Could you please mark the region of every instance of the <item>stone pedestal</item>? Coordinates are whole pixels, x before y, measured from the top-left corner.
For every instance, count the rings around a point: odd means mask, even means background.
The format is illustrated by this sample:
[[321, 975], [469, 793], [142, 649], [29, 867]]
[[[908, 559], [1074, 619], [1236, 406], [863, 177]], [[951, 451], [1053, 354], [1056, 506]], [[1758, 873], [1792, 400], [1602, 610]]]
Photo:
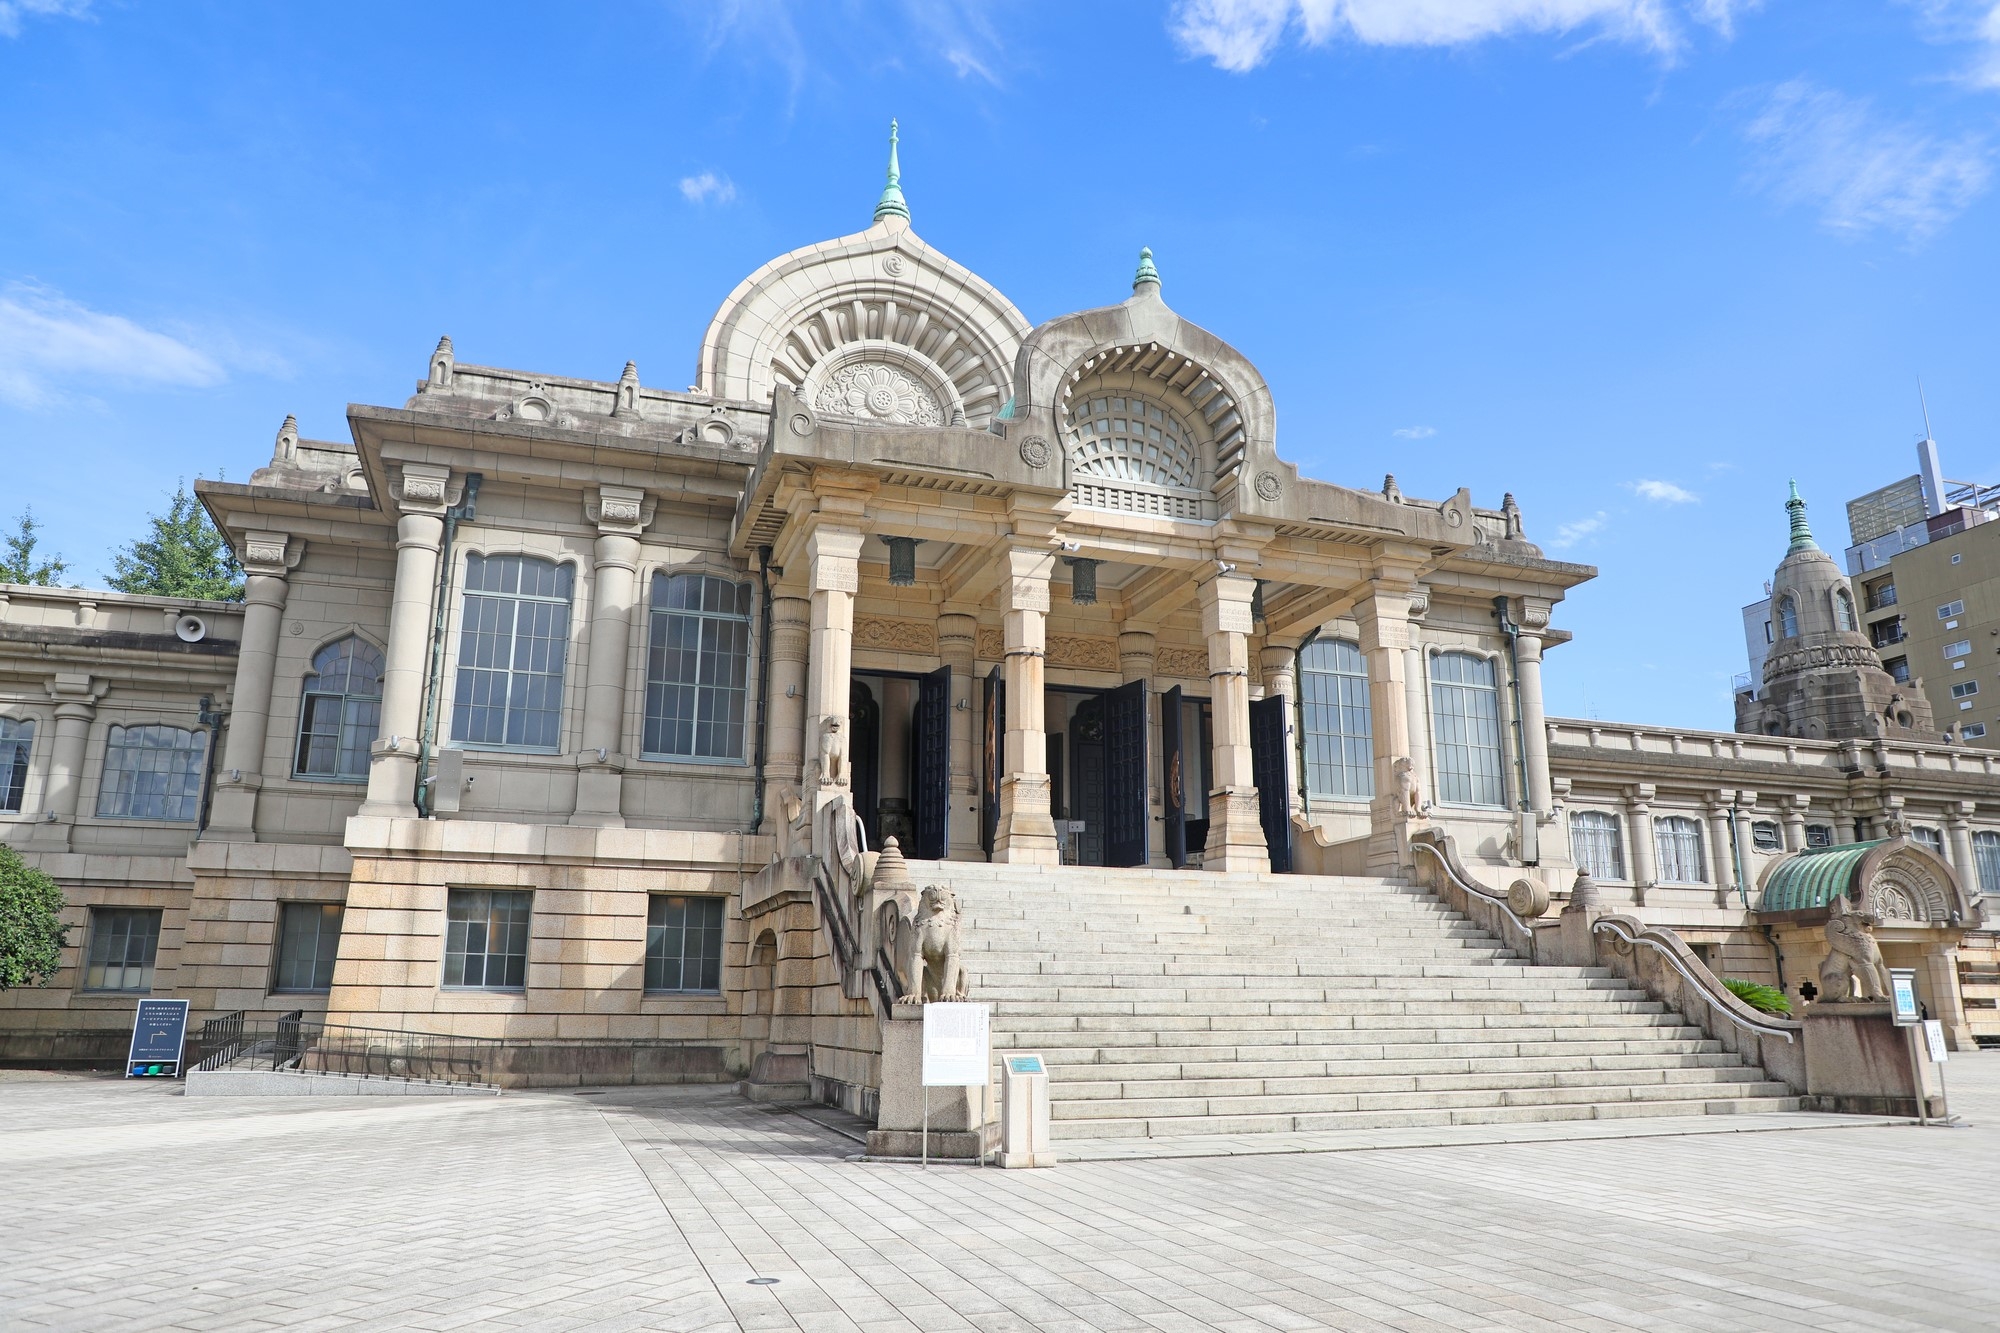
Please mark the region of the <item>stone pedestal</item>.
[[[894, 1017], [882, 1023], [882, 1047], [877, 1127], [868, 1136], [867, 1154], [872, 1157], [918, 1158], [924, 1154], [925, 1089], [922, 1085], [923, 1022], [921, 1005], [896, 1005]], [[928, 1089], [929, 1157], [941, 1160], [979, 1160], [997, 1145], [997, 1125], [989, 1119], [991, 1100], [989, 1087], [935, 1087]]]
[[762, 1103], [804, 1101], [810, 1099], [811, 1083], [809, 1056], [805, 1045], [774, 1043], [756, 1058], [743, 1090], [747, 1100]]
[[[1943, 1088], [1935, 1066], [1924, 1057], [1913, 1071], [1911, 1053], [1912, 1030], [1895, 1027], [1888, 1002], [1812, 1003], [1803, 1014], [1808, 1109], [1826, 1112], [1914, 1116], [1918, 1109], [1913, 1078], [1921, 1074], [1928, 1115], [1944, 1114]], [[1922, 1043], [1921, 1030], [1915, 1031], [1915, 1041]]]

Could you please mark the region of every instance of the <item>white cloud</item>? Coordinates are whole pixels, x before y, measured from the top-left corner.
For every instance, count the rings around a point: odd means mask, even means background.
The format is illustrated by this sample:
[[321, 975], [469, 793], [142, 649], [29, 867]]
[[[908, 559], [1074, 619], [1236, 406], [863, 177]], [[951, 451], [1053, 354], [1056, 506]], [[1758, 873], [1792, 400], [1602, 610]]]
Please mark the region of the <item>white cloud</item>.
[[1661, 480], [1642, 479], [1626, 485], [1642, 498], [1655, 502], [1673, 504], [1699, 503], [1699, 496], [1673, 483]]
[[1971, 61], [1959, 74], [1963, 82], [1986, 90], [2000, 90], [2000, 0], [1899, 0], [1918, 11], [1920, 29], [1929, 40], [1945, 43], [1970, 43], [1976, 48]]
[[736, 188], [726, 176], [719, 176], [711, 171], [703, 171], [700, 175], [681, 178], [679, 188], [685, 199], [694, 204], [716, 203], [725, 204], [732, 202], [736, 196]]
[[175, 337], [142, 326], [125, 317], [93, 311], [44, 286], [14, 283], [0, 290], [0, 400], [28, 408], [50, 407], [61, 400], [63, 382], [87, 377], [118, 382], [190, 388], [212, 387], [226, 380], [225, 368], [214, 357]]
[[22, 29], [22, 20], [27, 17], [55, 17], [82, 18], [87, 16], [92, 0], [0, 0], [0, 36], [17, 37]]
[[1247, 72], [1264, 63], [1293, 27], [1305, 45], [1320, 46], [1341, 38], [1375, 46], [1460, 46], [1493, 38], [1527, 34], [1565, 34], [1582, 31], [1640, 45], [1670, 56], [1683, 47], [1689, 19], [1730, 36], [1736, 15], [1760, 4], [1762, 0], [1174, 0], [1168, 27], [1183, 49], [1231, 72]]
[[1760, 154], [1751, 180], [1782, 203], [1815, 207], [1828, 230], [1856, 236], [1882, 228], [1919, 241], [1949, 223], [1986, 189], [1991, 173], [1989, 147], [1977, 134], [1941, 140], [1910, 124], [1878, 118], [1867, 100], [1847, 97], [1798, 77], [1775, 88], [1742, 132]]
[[1436, 434], [1435, 428], [1427, 425], [1396, 428], [1392, 433], [1393, 437], [1410, 440], [1416, 440], [1428, 438]]
[[1564, 549], [1574, 546], [1580, 541], [1603, 530], [1608, 523], [1608, 514], [1604, 511], [1599, 511], [1591, 517], [1559, 525], [1554, 538], [1547, 544], [1554, 549]]

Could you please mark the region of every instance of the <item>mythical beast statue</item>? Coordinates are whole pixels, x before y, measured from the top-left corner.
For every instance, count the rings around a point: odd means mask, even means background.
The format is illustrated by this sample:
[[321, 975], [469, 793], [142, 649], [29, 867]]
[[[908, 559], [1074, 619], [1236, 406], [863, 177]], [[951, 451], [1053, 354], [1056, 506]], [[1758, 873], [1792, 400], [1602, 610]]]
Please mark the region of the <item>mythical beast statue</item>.
[[[1844, 893], [1833, 897], [1829, 903], [1829, 917], [1823, 929], [1831, 951], [1819, 968], [1820, 1002], [1843, 1002], [1852, 999], [1879, 1000], [1889, 998], [1887, 971], [1880, 950], [1873, 936], [1874, 918], [1852, 909]], [[1854, 983], [1859, 980], [1859, 995]]]
[[966, 998], [966, 975], [963, 957], [962, 923], [956, 897], [948, 886], [928, 885], [922, 891], [914, 912], [906, 915], [894, 898], [881, 905], [880, 934], [897, 971], [897, 1004], [921, 1004], [936, 1000], [954, 1001]]

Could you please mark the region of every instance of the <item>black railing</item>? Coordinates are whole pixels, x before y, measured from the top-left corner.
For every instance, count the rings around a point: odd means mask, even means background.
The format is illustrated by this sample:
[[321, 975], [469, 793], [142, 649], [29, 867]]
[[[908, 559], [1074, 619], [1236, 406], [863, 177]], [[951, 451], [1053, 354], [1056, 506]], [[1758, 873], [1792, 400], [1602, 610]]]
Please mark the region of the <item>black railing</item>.
[[351, 1076], [393, 1077], [462, 1084], [493, 1085], [499, 1069], [499, 1054], [507, 1044], [499, 1040], [348, 1026], [308, 1020], [296, 1009], [273, 1021], [245, 1022], [241, 1012], [206, 1022], [201, 1030], [198, 1072], [225, 1070], [275, 1070]]
[[199, 1029], [196, 1039], [196, 1059], [205, 1062], [212, 1059], [230, 1060], [242, 1046], [245, 1015], [243, 1011], [235, 1011], [206, 1020]]

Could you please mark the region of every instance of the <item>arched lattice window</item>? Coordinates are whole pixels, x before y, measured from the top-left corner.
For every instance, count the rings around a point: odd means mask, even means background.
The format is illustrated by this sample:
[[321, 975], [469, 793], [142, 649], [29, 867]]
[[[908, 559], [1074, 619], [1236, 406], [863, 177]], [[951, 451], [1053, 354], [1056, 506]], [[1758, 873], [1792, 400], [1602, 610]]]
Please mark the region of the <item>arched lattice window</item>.
[[1796, 605], [1792, 597], [1788, 595], [1781, 598], [1777, 605], [1777, 615], [1781, 636], [1785, 638], [1798, 637], [1798, 622]]
[[161, 725], [110, 727], [97, 811], [100, 817], [190, 822], [198, 817], [209, 733]]
[[1340, 640], [1319, 640], [1306, 647], [1301, 654], [1300, 703], [1309, 794], [1336, 799], [1370, 800], [1374, 794], [1371, 720], [1366, 663], [1356, 643]]
[[468, 557], [452, 736], [457, 743], [521, 749], [557, 750], [575, 567], [533, 557], [472, 555]]
[[1842, 631], [1854, 631], [1857, 627], [1857, 622], [1854, 604], [1851, 594], [1844, 588], [1838, 588], [1834, 590], [1833, 601], [1834, 616], [1836, 628]]
[[293, 774], [302, 778], [341, 780], [366, 779], [369, 766], [369, 747], [378, 729], [384, 660], [381, 651], [359, 637], [349, 636], [321, 648], [314, 656], [311, 673], [307, 676], [302, 700]]
[[656, 574], [652, 585], [643, 753], [647, 757], [741, 760], [744, 751], [752, 585], [709, 575], [685, 572]]
[[1701, 883], [1705, 880], [1701, 828], [1697, 820], [1681, 816], [1668, 816], [1654, 820], [1658, 880], [1668, 883]]
[[0, 812], [15, 813], [21, 811], [24, 798], [29, 756], [35, 727], [32, 721], [0, 717]]
[[1432, 705], [1437, 791], [1442, 802], [1464, 805], [1504, 806], [1504, 798], [1497, 678], [1492, 660], [1472, 654], [1453, 652], [1440, 654], [1432, 660]]
[[1185, 424], [1159, 405], [1136, 397], [1102, 396], [1077, 401], [1072, 409], [1074, 430], [1073, 473], [1172, 488], [1191, 489], [1198, 485], [1200, 467], [1196, 445]]
[[1625, 878], [1620, 827], [1617, 815], [1602, 811], [1581, 810], [1572, 812], [1569, 819], [1573, 858], [1579, 868], [1596, 880], [1621, 880]]

